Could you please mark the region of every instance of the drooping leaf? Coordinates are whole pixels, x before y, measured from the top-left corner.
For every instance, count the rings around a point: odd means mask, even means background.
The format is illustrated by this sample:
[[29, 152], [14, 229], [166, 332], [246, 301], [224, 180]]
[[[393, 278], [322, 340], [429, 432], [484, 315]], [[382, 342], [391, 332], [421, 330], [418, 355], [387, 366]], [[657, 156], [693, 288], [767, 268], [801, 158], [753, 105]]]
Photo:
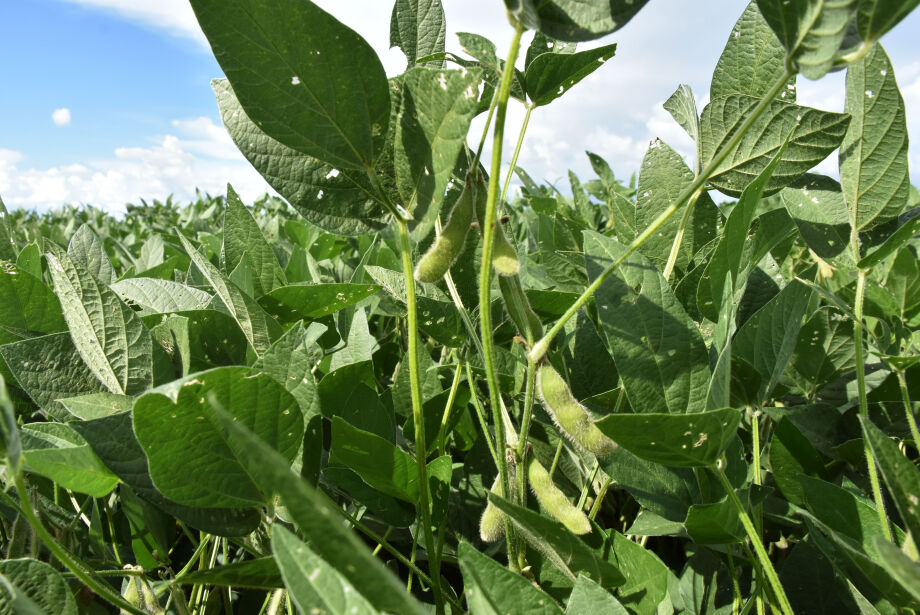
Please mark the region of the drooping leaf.
[[563, 41], [576, 42], [592, 40], [620, 29], [642, 9], [648, 0], [505, 0], [505, 4], [509, 11], [529, 29], [536, 30], [549, 37]]
[[185, 585], [209, 585], [225, 587], [239, 587], [259, 589], [275, 589], [285, 586], [278, 565], [273, 557], [260, 557], [207, 569], [192, 571], [176, 579], [176, 582]]
[[608, 534], [612, 537], [611, 554], [610, 558], [622, 571], [628, 571], [626, 582], [617, 589], [620, 600], [627, 608], [639, 613], [654, 613], [667, 594], [669, 569], [661, 560], [641, 545], [613, 530]]
[[561, 615], [562, 611], [551, 597], [522, 576], [511, 571], [490, 557], [481, 553], [467, 542], [461, 541], [458, 548], [459, 561], [464, 580], [469, 608], [476, 615]]
[[[406, 56], [409, 68], [413, 67], [418, 59], [445, 51], [446, 22], [441, 0], [397, 0], [394, 6], [390, 23], [390, 47], [399, 47]], [[439, 68], [443, 68], [443, 63], [432, 62], [427, 64]]]
[[151, 278], [138, 277], [121, 279], [109, 286], [125, 303], [142, 307], [148, 313], [165, 313], [205, 309], [213, 297], [207, 292], [176, 282]]
[[847, 90], [845, 111], [852, 116], [851, 124], [841, 145], [840, 156], [841, 185], [850, 215], [850, 224], [857, 231], [867, 228], [876, 222], [899, 215], [907, 205], [910, 186], [908, 167], [908, 138], [904, 104], [890, 60], [880, 44], [876, 44], [865, 58], [850, 65], [847, 72]]
[[697, 147], [697, 154], [699, 157], [699, 135], [700, 131], [699, 118], [699, 113], [697, 109], [695, 98], [689, 85], [685, 84], [681, 84], [669, 98], [663, 104], [664, 107], [693, 140]]
[[615, 54], [616, 43], [572, 54], [556, 53], [545, 53], [538, 56], [530, 63], [525, 72], [525, 87], [527, 95], [535, 106], [547, 105], [570, 89], [577, 83], [599, 68]]
[[90, 420], [130, 410], [133, 405], [134, 398], [107, 393], [96, 393], [67, 398], [62, 398], [58, 400], [72, 415], [82, 420]]
[[858, 7], [857, 24], [860, 35], [864, 41], [871, 42], [877, 40], [885, 33], [895, 26], [920, 4], [917, 0], [860, 0]]
[[893, 544], [881, 537], [874, 538], [876, 548], [880, 556], [879, 561], [883, 568], [906, 589], [910, 592], [915, 602], [920, 604], [920, 564], [906, 555]]
[[359, 235], [372, 233], [384, 227], [385, 210], [365, 172], [327, 163], [286, 146], [265, 133], [244, 111], [228, 81], [224, 79], [214, 79], [211, 84], [217, 98], [222, 120], [234, 142], [250, 163], [259, 171], [269, 184], [309, 221], [327, 231], [342, 235]]
[[355, 428], [339, 417], [334, 417], [332, 421], [332, 439], [330, 449], [330, 455], [356, 472], [369, 485], [382, 492], [413, 504], [417, 503], [419, 489], [417, 464], [408, 454], [380, 436]]
[[887, 238], [882, 245], [875, 249], [860, 260], [857, 264], [858, 267], [866, 269], [873, 267], [898, 250], [902, 246], [909, 241], [920, 232], [920, 217], [916, 217], [908, 220], [898, 227], [898, 229]]
[[21, 431], [24, 458], [28, 466], [38, 473], [49, 478], [62, 487], [97, 497], [104, 497], [117, 485], [118, 479], [93, 452], [83, 437], [66, 424], [56, 423], [33, 423], [23, 427]]
[[102, 285], [84, 266], [72, 260], [63, 250], [51, 244], [47, 256], [51, 273], [75, 347], [89, 368], [110, 392], [117, 394], [136, 394], [149, 388], [153, 382], [152, 340], [141, 319], [106, 286]]
[[223, 255], [227, 272], [237, 267], [240, 262], [246, 262], [253, 274], [254, 297], [258, 298], [274, 289], [286, 285], [286, 279], [275, 254], [252, 215], [233, 188], [228, 183], [227, 190], [227, 208], [224, 215], [223, 226]]
[[335, 166], [372, 169], [383, 147], [390, 114], [389, 88], [382, 64], [371, 46], [359, 35], [308, 0], [299, 3], [296, 10], [269, 0], [192, 0], [192, 7], [217, 59], [247, 114], [268, 135], [291, 148]]
[[575, 583], [566, 605], [566, 615], [595, 615], [599, 613], [604, 613], [610, 615], [628, 615], [626, 608], [608, 591], [585, 575], [579, 575]]
[[[785, 151], [764, 192], [770, 194], [785, 186], [821, 161], [841, 144], [851, 118], [846, 114], [827, 112], [774, 100], [744, 136], [738, 146], [718, 167], [709, 182], [720, 191], [735, 197], [767, 166], [783, 143], [788, 139]], [[760, 100], [754, 97], [734, 94], [714, 99], [704, 108], [701, 118], [701, 136], [703, 163], [707, 165], [731, 137]]]
[[[67, 583], [58, 571], [48, 564], [34, 559], [25, 558], [0, 560], [0, 576], [5, 582], [0, 585], [0, 613], [15, 615], [48, 615], [52, 614], [69, 615], [77, 615], [78, 611], [75, 599]], [[22, 609], [19, 605], [24, 603], [29, 608], [35, 608], [32, 612]]]
[[277, 288], [259, 299], [259, 303], [271, 314], [276, 316], [283, 322], [293, 322], [303, 319], [318, 319], [361, 301], [379, 290], [379, 286], [372, 284], [334, 283], [302, 283], [289, 285]]

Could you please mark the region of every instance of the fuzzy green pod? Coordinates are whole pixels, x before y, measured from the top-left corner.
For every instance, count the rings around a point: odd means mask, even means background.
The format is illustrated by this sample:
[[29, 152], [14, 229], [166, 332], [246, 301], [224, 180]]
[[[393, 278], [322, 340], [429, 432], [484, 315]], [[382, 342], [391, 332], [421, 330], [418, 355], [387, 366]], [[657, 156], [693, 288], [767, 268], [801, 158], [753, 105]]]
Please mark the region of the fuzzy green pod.
[[[493, 245], [491, 262], [493, 267], [498, 274], [505, 276], [516, 275], [520, 270], [520, 264], [517, 253], [513, 245], [509, 242], [500, 223], [496, 223], [493, 235]], [[484, 225], [486, 207], [488, 200], [488, 190], [484, 181], [480, 181], [476, 193], [476, 213], [481, 229]]]
[[498, 276], [499, 287], [507, 310], [518, 331], [531, 343], [543, 335], [542, 323], [539, 317], [532, 309], [521, 284], [519, 276]]
[[586, 408], [575, 399], [565, 381], [549, 363], [544, 363], [538, 368], [537, 379], [538, 391], [544, 406], [559, 428], [575, 445], [592, 454], [599, 456], [609, 453], [617, 447], [616, 443], [601, 432], [594, 423]]
[[[125, 588], [122, 595], [125, 600], [143, 611], [152, 615], [163, 615], [165, 612], [160, 605], [155, 594], [144, 576], [138, 575], [127, 576]], [[124, 569], [134, 571], [142, 571], [142, 568], [128, 565]], [[120, 614], [127, 614], [126, 610], [120, 610]]]
[[572, 504], [561, 490], [554, 484], [550, 475], [535, 457], [531, 457], [528, 466], [528, 481], [533, 491], [540, 503], [546, 511], [573, 533], [579, 535], [586, 534], [591, 531], [591, 524], [584, 512]]
[[468, 232], [473, 220], [473, 202], [475, 190], [467, 184], [451, 211], [448, 221], [442, 228], [441, 233], [426, 253], [419, 261], [415, 270], [415, 279], [420, 282], [429, 283], [437, 282], [445, 275], [461, 252]]
[[[483, 542], [491, 543], [499, 541], [504, 534], [505, 529], [504, 524], [504, 514], [489, 501], [481, 517], [479, 529], [481, 538]], [[493, 493], [500, 494], [500, 475], [497, 475], [490, 490]]]

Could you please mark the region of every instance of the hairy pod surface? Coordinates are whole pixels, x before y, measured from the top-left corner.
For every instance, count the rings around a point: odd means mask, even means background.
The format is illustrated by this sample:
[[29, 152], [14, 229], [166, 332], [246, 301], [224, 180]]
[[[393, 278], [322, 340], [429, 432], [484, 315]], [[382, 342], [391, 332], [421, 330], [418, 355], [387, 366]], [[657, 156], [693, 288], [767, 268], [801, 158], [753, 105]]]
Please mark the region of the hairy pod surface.
[[[516, 275], [520, 270], [520, 264], [516, 250], [507, 238], [500, 223], [496, 221], [494, 225], [492, 259], [492, 266], [498, 274], [505, 276]], [[476, 197], [476, 215], [482, 232], [484, 230], [485, 214], [488, 197], [488, 191], [485, 182], [479, 181]]]
[[442, 232], [418, 263], [415, 270], [415, 277], [418, 282], [431, 283], [436, 282], [444, 276], [462, 251], [465, 240], [473, 219], [473, 204], [475, 188], [467, 184], [451, 211], [449, 219], [442, 228]]
[[549, 514], [564, 525], [573, 533], [579, 535], [591, 532], [591, 525], [586, 515], [569, 501], [565, 494], [554, 484], [548, 472], [536, 458], [532, 457], [528, 464], [528, 481], [536, 497]]
[[[499, 541], [504, 536], [504, 514], [489, 501], [481, 517], [479, 529], [480, 533], [480, 537], [483, 542], [491, 543]], [[493, 493], [500, 495], [500, 475], [497, 475], [490, 490]]]
[[538, 315], [533, 311], [521, 284], [519, 276], [500, 276], [498, 280], [500, 290], [508, 312], [519, 331], [531, 343], [542, 337], [543, 333], [542, 323]]
[[575, 399], [564, 379], [549, 363], [544, 363], [538, 368], [537, 381], [539, 395], [546, 409], [561, 431], [577, 446], [597, 456], [601, 456], [611, 452], [617, 447], [616, 443], [601, 432], [595, 425], [587, 409]]

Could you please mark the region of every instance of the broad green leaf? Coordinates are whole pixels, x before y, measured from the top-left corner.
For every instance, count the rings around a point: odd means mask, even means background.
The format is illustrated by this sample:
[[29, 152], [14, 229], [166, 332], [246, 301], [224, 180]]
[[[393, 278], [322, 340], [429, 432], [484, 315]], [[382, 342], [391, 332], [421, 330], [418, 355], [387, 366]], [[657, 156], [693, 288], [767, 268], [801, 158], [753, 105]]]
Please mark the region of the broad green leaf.
[[509, 11], [529, 29], [536, 30], [549, 37], [563, 41], [576, 42], [592, 40], [613, 32], [621, 28], [643, 8], [648, 0], [505, 0], [505, 4]]
[[576, 44], [550, 38], [539, 32], [534, 32], [534, 36], [526, 52], [524, 66], [526, 71], [537, 57], [546, 53], [565, 54], [574, 54], [576, 49]]
[[612, 542], [610, 559], [615, 562], [618, 568], [626, 572], [626, 582], [618, 588], [618, 594], [621, 602], [628, 608], [638, 613], [655, 613], [659, 605], [666, 597], [669, 571], [666, 565], [650, 551], [639, 544], [630, 540], [615, 530], [611, 530]]
[[681, 83], [675, 91], [663, 104], [664, 107], [693, 140], [697, 147], [697, 156], [699, 157], [699, 146], [700, 136], [699, 113], [697, 109], [695, 98], [689, 85]]
[[337, 465], [334, 461], [322, 468], [322, 478], [337, 489], [342, 491], [354, 500], [367, 508], [367, 512], [383, 522], [398, 528], [407, 528], [413, 525], [417, 518], [416, 508], [404, 501], [385, 494], [368, 485], [358, 474], [346, 467]]
[[492, 558], [480, 552], [467, 542], [461, 541], [458, 547], [458, 554], [468, 606], [472, 615], [561, 615], [562, 611], [551, 597], [522, 576], [513, 572]]
[[883, 219], [898, 216], [907, 205], [910, 186], [908, 166], [908, 139], [904, 102], [898, 87], [890, 60], [880, 44], [876, 44], [865, 58], [850, 65], [847, 72], [845, 111], [853, 117], [840, 148], [840, 172], [842, 189], [850, 215], [850, 224], [858, 232]]
[[772, 474], [778, 488], [789, 502], [798, 506], [805, 506], [804, 491], [798, 479], [799, 473], [818, 478], [827, 478], [824, 460], [805, 435], [787, 418], [777, 422], [769, 447], [769, 461]]
[[617, 484], [625, 489], [646, 509], [669, 521], [681, 523], [685, 520], [689, 509], [699, 498], [699, 490], [693, 470], [687, 468], [671, 467], [645, 460], [634, 455], [622, 446], [600, 460], [602, 468]]
[[566, 605], [565, 615], [598, 615], [602, 613], [609, 615], [628, 615], [628, 611], [612, 594], [585, 575], [579, 575], [575, 583]]
[[6, 582], [0, 591], [0, 612], [4, 615], [33, 615], [27, 611], [20, 610], [16, 606], [19, 600], [24, 598], [29, 607], [35, 606], [37, 615], [77, 615], [78, 611], [76, 602], [69, 586], [60, 573], [47, 563], [31, 558], [0, 560], [0, 574]]
[[833, 591], [816, 591], [816, 588], [833, 588], [836, 582], [836, 574], [832, 565], [812, 543], [799, 541], [792, 549], [779, 572], [781, 582], [795, 612], [810, 613], [817, 615], [837, 615], [847, 608], [845, 592]]
[[281, 326], [262, 309], [257, 302], [245, 293], [195, 249], [181, 233], [177, 231], [180, 241], [195, 265], [215, 290], [228, 309], [257, 355], [261, 356], [268, 348], [273, 340], [280, 336], [282, 332]]
[[67, 398], [62, 398], [58, 400], [67, 410], [71, 414], [81, 420], [90, 420], [128, 411], [133, 407], [134, 398], [130, 397], [103, 392]]
[[332, 356], [329, 365], [331, 372], [350, 365], [361, 364], [371, 365], [374, 351], [378, 348], [378, 341], [370, 334], [366, 313], [363, 307], [354, 312], [344, 347], [338, 349]]
[[109, 286], [127, 305], [139, 306], [147, 313], [165, 313], [205, 309], [212, 299], [211, 295], [201, 290], [177, 282], [152, 278], [139, 277], [122, 279]]
[[[720, 501], [704, 504], [695, 504], [690, 507], [684, 524], [685, 532], [696, 543], [701, 545], [714, 544], [728, 544], [744, 542], [746, 535], [741, 525], [736, 507], [725, 494]], [[748, 490], [735, 490], [736, 494], [744, 504], [748, 501]]]
[[[752, 0], [734, 26], [714, 71], [709, 97], [713, 99], [732, 94], [741, 94], [761, 98], [785, 72], [785, 50], [765, 20], [756, 2]], [[795, 102], [796, 96], [794, 80], [776, 97], [788, 102]]]
[[[595, 296], [600, 322], [631, 405], [637, 413], [694, 413], [704, 410], [709, 376], [705, 346], [695, 323], [690, 319], [659, 272], [641, 255], [633, 254], [623, 262], [616, 274], [609, 277], [601, 286]], [[585, 232], [585, 250], [589, 274], [594, 278], [624, 251], [624, 245], [594, 232]]]
[[[245, 364], [248, 344], [246, 338], [232, 316], [223, 311], [212, 309], [205, 310], [184, 311], [168, 315], [153, 315], [144, 317], [144, 321], [151, 330], [152, 336], [168, 350], [167, 346], [173, 346], [172, 354], [177, 352], [188, 352], [188, 366], [184, 373], [204, 371], [217, 366]], [[181, 355], [181, 364], [185, 366], [185, 355]], [[166, 330], [157, 328], [164, 325]]]
[[190, 572], [176, 579], [176, 583], [187, 585], [209, 585], [225, 587], [239, 587], [270, 590], [283, 587], [284, 583], [275, 558], [271, 557], [258, 557], [258, 558]]
[[[774, 100], [746, 133], [737, 147], [719, 166], [710, 178], [712, 186], [733, 197], [738, 197], [746, 186], [768, 165], [784, 142], [788, 141], [780, 162], [765, 190], [769, 194], [785, 186], [821, 161], [841, 144], [851, 118], [846, 114], [828, 112]], [[702, 159], [705, 166], [728, 141], [760, 100], [755, 97], [735, 94], [715, 99], [704, 108], [701, 118]]]
[[26, 464], [36, 472], [50, 479], [62, 487], [97, 497], [104, 497], [117, 485], [118, 479], [93, 452], [83, 437], [66, 424], [58, 423], [30, 423], [21, 430], [23, 453]]
[[481, 71], [477, 69], [450, 70], [414, 67], [402, 76], [401, 106], [396, 127], [394, 167], [397, 186], [404, 205], [417, 221], [431, 221], [441, 209], [443, 198], [460, 152], [465, 142], [470, 123], [478, 106]]
[[358, 429], [338, 417], [333, 417], [330, 454], [334, 459], [352, 469], [370, 486], [382, 492], [413, 504], [417, 503], [419, 490], [417, 465], [411, 456], [380, 436]]
[[[694, 173], [683, 160], [680, 155], [664, 142], [656, 139], [649, 147], [642, 161], [637, 190], [636, 221], [637, 228], [645, 229], [665, 210], [669, 207], [694, 180]], [[719, 212], [708, 193], [702, 193], [697, 200], [684, 231], [684, 236], [676, 263], [678, 268], [686, 269], [696, 252], [716, 237], [716, 225], [719, 218]], [[680, 225], [681, 216], [675, 215], [639, 247], [639, 251], [663, 270], [666, 264]]]
[[874, 538], [875, 546], [879, 554], [879, 562], [884, 569], [906, 589], [910, 592], [915, 602], [920, 604], [920, 563], [911, 559], [893, 544], [881, 537]]
[[819, 310], [803, 326], [799, 333], [798, 340], [790, 366], [794, 371], [790, 374], [799, 384], [803, 392], [813, 398], [824, 386], [849, 372], [855, 368], [855, 346], [853, 340], [853, 321], [828, 310]]
[[0, 197], [0, 260], [5, 260], [11, 262], [15, 262], [17, 258], [17, 254], [18, 250], [13, 237], [13, 230], [8, 218], [9, 214]]
[[4, 458], [8, 459], [11, 467], [20, 468], [21, 454], [22, 450], [21, 441], [15, 410], [7, 389], [4, 377], [0, 373], [0, 450]]
[[357, 168], [373, 168], [384, 142], [390, 115], [390, 95], [383, 66], [371, 46], [359, 35], [308, 0], [300, 1], [296, 8], [268, 0], [192, 0], [191, 4], [220, 65], [249, 117], [271, 137], [294, 149], [333, 165]]
[[319, 401], [313, 369], [323, 357], [323, 353], [316, 340], [326, 331], [326, 327], [318, 323], [311, 324], [306, 330], [301, 322], [291, 328], [268, 349], [263, 357], [254, 366], [271, 376], [291, 393], [297, 401], [306, 421], [319, 411]]
[[920, 473], [911, 461], [903, 455], [896, 444], [870, 421], [862, 420], [863, 433], [874, 454], [883, 479], [905, 525], [910, 532], [915, 545], [920, 545]]
[[616, 43], [572, 54], [556, 53], [545, 53], [536, 57], [527, 68], [525, 74], [525, 87], [527, 95], [535, 106], [547, 105], [570, 89], [601, 66], [615, 54]]
[[47, 257], [56, 292], [61, 301], [63, 312], [76, 348], [85, 363], [109, 391], [116, 394], [137, 394], [151, 387], [153, 382], [152, 340], [148, 331], [138, 316], [118, 298], [114, 291], [102, 284], [81, 264], [73, 261], [63, 250], [51, 244]]
[[384, 228], [386, 212], [365, 172], [348, 168], [340, 168], [290, 148], [269, 136], [245, 113], [227, 79], [214, 79], [211, 84], [217, 98], [222, 120], [234, 142], [246, 158], [276, 191], [283, 197], [307, 220], [325, 230], [341, 235], [357, 235], [368, 234]]
[[812, 294], [811, 288], [796, 280], [794, 280], [745, 322], [732, 340], [733, 356], [742, 359], [754, 368], [761, 377], [761, 381], [755, 403], [760, 403], [768, 399], [773, 391], [795, 350], [804, 315]]
[[133, 413], [134, 432], [148, 459], [150, 475], [159, 492], [182, 505], [216, 508], [237, 508], [258, 505], [263, 502], [260, 490], [252, 481], [245, 468], [239, 465], [220, 435], [220, 430], [208, 418], [212, 400], [233, 416], [235, 420], [253, 430], [289, 461], [293, 459], [303, 439], [304, 419], [293, 396], [267, 374], [253, 374], [245, 367], [226, 367], [196, 374], [146, 394], [135, 402]]
[[893, 316], [906, 320], [920, 303], [920, 264], [912, 249], [902, 249], [897, 255], [886, 277], [884, 286], [894, 300], [894, 308], [886, 313], [889, 318]]
[[810, 79], [819, 79], [829, 71], [847, 33], [848, 26], [855, 16], [859, 0], [756, 0], [764, 17], [786, 50], [788, 56], [803, 75]]
[[[445, 51], [446, 22], [441, 0], [397, 0], [394, 6], [390, 23], [390, 47], [400, 47], [407, 59], [409, 69], [416, 64], [417, 59]], [[443, 68], [443, 62], [438, 63], [427, 63], [428, 66], [435, 64], [434, 68]]]
[[33, 242], [25, 246], [19, 253], [15, 260], [17, 267], [39, 279], [43, 277], [42, 264], [42, 252], [37, 243]]
[[301, 613], [315, 611], [332, 615], [374, 615], [378, 613], [353, 584], [281, 525], [273, 529], [271, 545], [274, 558], [277, 563], [291, 598]]
[[80, 356], [69, 333], [58, 333], [24, 340], [0, 346], [0, 353], [19, 385], [26, 393], [49, 417], [62, 421], [69, 419], [70, 415], [57, 400], [91, 393], [98, 393], [106, 390]]
[[872, 541], [875, 536], [884, 536], [875, 506], [865, 497], [857, 495], [841, 487], [814, 477], [800, 475], [799, 480], [802, 486], [808, 511], [828, 529], [855, 542], [858, 548], [866, 551], [872, 548]]
[[860, 0], [858, 7], [857, 25], [860, 36], [869, 43], [876, 41], [885, 33], [895, 26], [920, 4], [917, 0]]
[[362, 588], [364, 594], [376, 609], [408, 615], [422, 615], [426, 612], [417, 601], [407, 593], [401, 581], [378, 560], [363, 541], [343, 523], [335, 505], [321, 492], [312, 487], [291, 469], [288, 461], [258, 436], [227, 414], [218, 410], [214, 414], [224, 430], [223, 436], [238, 461], [267, 494], [279, 494], [292, 520], [310, 542], [314, 551], [349, 581], [353, 586]]
[[372, 284], [337, 283], [303, 283], [288, 285], [275, 289], [259, 299], [259, 303], [271, 314], [277, 316], [283, 323], [293, 322], [303, 319], [318, 319], [361, 301], [379, 290], [380, 286]]
[[598, 428], [617, 443], [639, 457], [661, 464], [682, 467], [700, 467], [713, 465], [718, 459], [730, 440], [734, 437], [740, 422], [740, 411], [730, 408], [687, 414], [658, 414], [652, 413], [630, 414], [611, 414], [596, 422]]
[[512, 503], [491, 492], [488, 496], [490, 502], [510, 519], [513, 525], [532, 547], [538, 551], [566, 577], [574, 582], [579, 572], [583, 573], [604, 586], [618, 586], [624, 584], [625, 578], [615, 565], [605, 560], [602, 555], [572, 533], [561, 523], [531, 510]]
[[83, 224], [77, 230], [68, 244], [67, 253], [71, 260], [81, 265], [100, 283], [104, 285], [110, 285], [115, 279], [114, 269], [99, 237], [92, 230], [88, 224]]
[[258, 508], [221, 509], [217, 508], [197, 508], [182, 506], [166, 498], [155, 487], [149, 475], [147, 459], [133, 432], [131, 413], [121, 413], [100, 419], [74, 422], [69, 424], [81, 434], [109, 469], [114, 473], [140, 497], [179, 520], [199, 530], [221, 536], [244, 536], [250, 534], [259, 525], [261, 514]]
[[916, 217], [908, 220], [899, 226], [897, 230], [886, 239], [883, 244], [861, 259], [857, 264], [858, 268], [866, 269], [874, 267], [883, 260], [900, 249], [903, 245], [909, 241], [920, 232], [920, 217]]
[[232, 271], [240, 262], [246, 262], [253, 273], [254, 298], [258, 298], [274, 289], [286, 285], [286, 279], [275, 254], [252, 215], [233, 188], [228, 184], [227, 189], [227, 208], [224, 214], [223, 225], [223, 244], [222, 248], [226, 271]]
[[787, 212], [794, 221], [807, 246], [822, 259], [845, 262], [850, 259], [848, 249], [850, 238], [849, 216], [840, 185], [836, 180], [825, 176], [810, 173], [802, 176], [781, 191], [781, 196]]

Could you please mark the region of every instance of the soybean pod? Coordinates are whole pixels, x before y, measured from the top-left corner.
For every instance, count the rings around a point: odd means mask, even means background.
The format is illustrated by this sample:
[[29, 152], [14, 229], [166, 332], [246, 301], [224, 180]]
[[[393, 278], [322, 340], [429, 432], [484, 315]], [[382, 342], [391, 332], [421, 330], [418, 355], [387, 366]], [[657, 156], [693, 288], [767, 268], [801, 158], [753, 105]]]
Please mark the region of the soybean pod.
[[597, 456], [601, 456], [612, 451], [617, 447], [616, 443], [601, 432], [596, 426], [586, 408], [575, 399], [563, 377], [548, 363], [544, 362], [538, 369], [537, 377], [538, 393], [546, 409], [564, 435], [578, 447]]
[[573, 533], [579, 535], [589, 533], [591, 529], [591, 524], [584, 512], [572, 504], [561, 490], [554, 484], [550, 475], [535, 457], [531, 457], [528, 466], [528, 481], [534, 493], [542, 506], [553, 517], [564, 525]]
[[[517, 253], [513, 245], [509, 242], [499, 221], [495, 221], [494, 225], [492, 257], [490, 262], [497, 273], [503, 276], [509, 276], [516, 275], [520, 270], [520, 264]], [[480, 179], [476, 196], [476, 214], [480, 227], [484, 232], [485, 215], [488, 198], [487, 184]]]
[[460, 196], [452, 209], [448, 220], [444, 225], [440, 234], [429, 249], [417, 264], [414, 275], [417, 281], [425, 283], [437, 282], [445, 275], [462, 251], [466, 236], [472, 224], [475, 187], [468, 180]]
[[[489, 500], [480, 520], [480, 537], [483, 542], [491, 543], [499, 541], [503, 537], [505, 529], [504, 524], [504, 514]], [[493, 493], [500, 495], [500, 476], [497, 475], [490, 490]]]

